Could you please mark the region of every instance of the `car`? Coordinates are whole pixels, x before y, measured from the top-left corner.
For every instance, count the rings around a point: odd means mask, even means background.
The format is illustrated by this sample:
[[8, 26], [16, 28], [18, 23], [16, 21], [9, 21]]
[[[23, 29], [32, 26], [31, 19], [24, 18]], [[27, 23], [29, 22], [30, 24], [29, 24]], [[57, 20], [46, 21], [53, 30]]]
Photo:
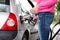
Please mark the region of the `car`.
[[[31, 5], [28, 2], [27, 0], [0, 0], [0, 40], [30, 40], [31, 34], [37, 33], [37, 29], [35, 28], [36, 26], [34, 25], [33, 27], [30, 23], [30, 22], [32, 19], [31, 15], [33, 15], [30, 11], [30, 10], [32, 8]], [[26, 5], [25, 4], [23, 5], [22, 1], [28, 4]], [[28, 5], [28, 6], [27, 5]], [[37, 25], [37, 24], [36, 25]], [[37, 38], [36, 38], [37, 39]]]
[[11, 40], [15, 38], [17, 34], [18, 23], [17, 22], [17, 16], [15, 16], [14, 12], [11, 12], [10, 8], [11, 4], [10, 6], [10, 1], [8, 0], [0, 0], [0, 40]]

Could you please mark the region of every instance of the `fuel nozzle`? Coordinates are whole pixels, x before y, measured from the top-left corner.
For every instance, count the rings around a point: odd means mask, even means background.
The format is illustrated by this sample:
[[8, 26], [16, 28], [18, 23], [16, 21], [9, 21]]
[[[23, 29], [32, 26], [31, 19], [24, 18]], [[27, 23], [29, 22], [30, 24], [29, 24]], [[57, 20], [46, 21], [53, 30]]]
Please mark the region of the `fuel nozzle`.
[[22, 25], [24, 21], [23, 19], [23, 16], [20, 16], [20, 21]]

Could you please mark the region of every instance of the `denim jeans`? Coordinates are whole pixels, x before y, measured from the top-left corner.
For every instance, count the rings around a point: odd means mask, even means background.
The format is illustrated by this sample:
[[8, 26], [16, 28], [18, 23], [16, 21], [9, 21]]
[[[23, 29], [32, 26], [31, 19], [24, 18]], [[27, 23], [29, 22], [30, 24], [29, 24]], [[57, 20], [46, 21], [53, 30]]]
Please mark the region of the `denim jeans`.
[[54, 17], [53, 13], [45, 12], [40, 12], [38, 15], [38, 19], [39, 31], [38, 30], [39, 39], [37, 40], [48, 40], [49, 36], [50, 28], [50, 26], [52, 22]]

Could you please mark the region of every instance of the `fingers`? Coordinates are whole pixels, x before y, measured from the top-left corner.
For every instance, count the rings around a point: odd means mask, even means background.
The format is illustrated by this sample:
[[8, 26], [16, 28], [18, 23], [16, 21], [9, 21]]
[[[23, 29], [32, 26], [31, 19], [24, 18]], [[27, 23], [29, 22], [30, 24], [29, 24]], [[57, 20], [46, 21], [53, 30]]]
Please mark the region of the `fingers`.
[[34, 15], [36, 12], [36, 10], [32, 9], [30, 10]]
[[30, 23], [30, 25], [34, 26], [37, 22], [37, 20], [32, 20]]
[[34, 26], [36, 24], [34, 23], [36, 22], [32, 21], [31, 20], [30, 25]]

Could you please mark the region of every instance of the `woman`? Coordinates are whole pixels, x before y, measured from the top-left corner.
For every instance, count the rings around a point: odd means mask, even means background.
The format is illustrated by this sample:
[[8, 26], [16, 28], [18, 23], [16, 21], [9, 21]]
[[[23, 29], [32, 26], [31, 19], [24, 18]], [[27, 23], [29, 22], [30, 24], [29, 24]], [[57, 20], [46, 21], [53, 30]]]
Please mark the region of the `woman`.
[[50, 26], [53, 20], [54, 16], [54, 12], [55, 4], [57, 4], [58, 0], [37, 0], [37, 6], [33, 7], [31, 10], [32, 13], [37, 13], [38, 15], [38, 21], [39, 25], [38, 23], [39, 27], [39, 32], [38, 30], [39, 36], [39, 40], [48, 40], [49, 36]]

